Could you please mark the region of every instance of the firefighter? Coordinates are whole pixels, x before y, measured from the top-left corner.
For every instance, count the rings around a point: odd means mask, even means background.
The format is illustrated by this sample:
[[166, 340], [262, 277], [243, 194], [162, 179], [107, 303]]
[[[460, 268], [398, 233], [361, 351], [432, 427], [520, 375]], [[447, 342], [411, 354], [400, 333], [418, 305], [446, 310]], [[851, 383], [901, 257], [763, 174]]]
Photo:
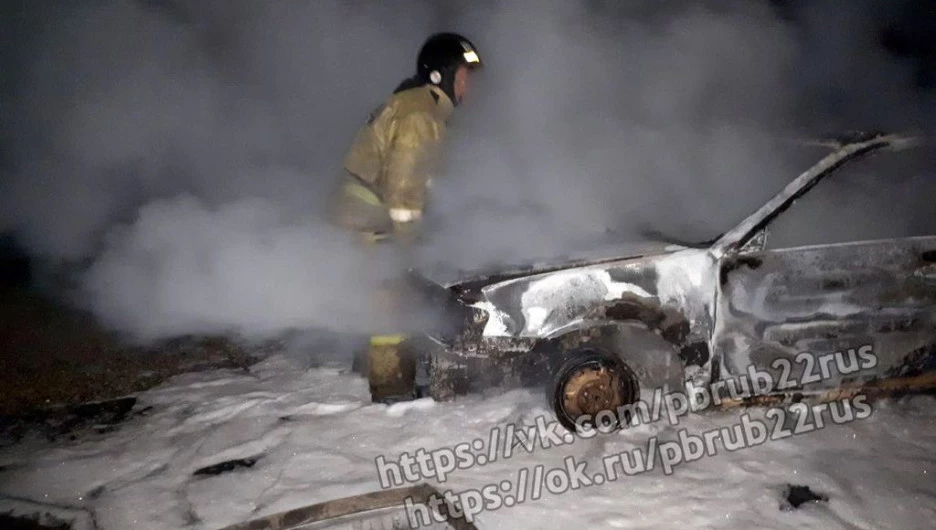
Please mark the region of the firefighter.
[[[344, 160], [344, 173], [337, 202], [337, 223], [353, 232], [365, 243], [393, 242], [406, 246], [413, 243], [419, 235], [431, 177], [438, 164], [447, 121], [466, 93], [469, 73], [482, 65], [477, 50], [467, 38], [453, 33], [439, 33], [428, 38], [418, 54], [416, 74], [401, 83], [386, 102], [374, 111], [359, 131]], [[415, 396], [415, 358], [404, 350], [405, 335], [382, 335], [370, 337], [365, 363], [373, 402], [384, 402], [411, 399]], [[386, 299], [389, 293], [380, 293]], [[400, 294], [390, 293], [391, 298]]]

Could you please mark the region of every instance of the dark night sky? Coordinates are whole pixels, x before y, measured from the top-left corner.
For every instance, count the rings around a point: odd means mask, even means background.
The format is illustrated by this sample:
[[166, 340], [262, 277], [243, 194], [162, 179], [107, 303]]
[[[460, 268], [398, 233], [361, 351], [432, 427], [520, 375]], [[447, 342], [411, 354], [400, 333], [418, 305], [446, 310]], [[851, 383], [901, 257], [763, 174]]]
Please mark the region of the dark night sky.
[[[884, 48], [890, 51], [895, 57], [912, 61], [915, 69], [917, 84], [922, 89], [936, 89], [936, 7], [931, 0], [898, 0], [889, 2], [892, 6], [889, 17], [878, 19], [877, 38]], [[802, 15], [802, 10], [810, 4], [810, 0], [771, 0], [771, 2], [782, 15], [795, 23]]]

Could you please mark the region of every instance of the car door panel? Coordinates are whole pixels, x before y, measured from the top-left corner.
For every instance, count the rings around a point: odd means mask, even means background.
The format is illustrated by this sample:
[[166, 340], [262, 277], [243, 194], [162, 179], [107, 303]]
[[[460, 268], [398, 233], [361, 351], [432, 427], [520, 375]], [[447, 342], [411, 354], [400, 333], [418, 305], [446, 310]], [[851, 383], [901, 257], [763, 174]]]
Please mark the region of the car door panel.
[[[936, 236], [932, 236], [767, 251], [726, 256], [720, 264], [716, 320], [712, 343], [722, 362], [722, 372], [725, 377], [740, 376], [750, 367], [770, 373], [775, 384], [781, 378], [784, 367], [791, 368], [788, 377], [798, 389], [809, 390], [834, 387], [844, 383], [915, 374], [931, 368], [936, 351], [936, 282], [933, 275], [936, 262]], [[817, 364], [810, 365], [806, 357], [855, 357], [859, 350], [865, 354], [873, 353], [874, 363], [864, 362], [860, 370], [852, 371], [846, 361], [844, 370], [832, 360], [821, 373]]]

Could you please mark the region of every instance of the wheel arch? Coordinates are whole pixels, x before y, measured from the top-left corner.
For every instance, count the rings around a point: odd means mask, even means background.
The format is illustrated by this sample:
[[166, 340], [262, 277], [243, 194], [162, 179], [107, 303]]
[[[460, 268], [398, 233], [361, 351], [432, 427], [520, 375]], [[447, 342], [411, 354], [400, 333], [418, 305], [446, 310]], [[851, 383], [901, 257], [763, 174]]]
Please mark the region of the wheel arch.
[[626, 327], [641, 326], [660, 337], [673, 348], [675, 353], [684, 364], [703, 366], [711, 360], [708, 344], [702, 340], [693, 340], [691, 323], [688, 317], [677, 309], [660, 305], [658, 301], [634, 296], [621, 299], [604, 306], [600, 316], [583, 319], [538, 343], [535, 348], [546, 354], [555, 355], [574, 350], [583, 346], [603, 345], [607, 349], [611, 349], [620, 355], [626, 353], [624, 349], [615, 347], [614, 341], [620, 330]]

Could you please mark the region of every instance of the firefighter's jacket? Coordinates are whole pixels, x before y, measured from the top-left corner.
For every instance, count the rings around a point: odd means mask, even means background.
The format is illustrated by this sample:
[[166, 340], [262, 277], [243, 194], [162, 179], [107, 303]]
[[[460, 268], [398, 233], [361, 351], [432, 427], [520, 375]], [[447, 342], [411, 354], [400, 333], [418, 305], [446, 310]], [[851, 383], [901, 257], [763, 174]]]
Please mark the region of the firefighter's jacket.
[[400, 227], [416, 225], [423, 213], [430, 179], [439, 162], [441, 143], [445, 134], [446, 122], [453, 110], [453, 103], [441, 89], [429, 84], [396, 92], [384, 104], [372, 113], [368, 121], [359, 131], [344, 160], [345, 174], [337, 207], [337, 221], [344, 227], [363, 232], [379, 234], [405, 230]]

